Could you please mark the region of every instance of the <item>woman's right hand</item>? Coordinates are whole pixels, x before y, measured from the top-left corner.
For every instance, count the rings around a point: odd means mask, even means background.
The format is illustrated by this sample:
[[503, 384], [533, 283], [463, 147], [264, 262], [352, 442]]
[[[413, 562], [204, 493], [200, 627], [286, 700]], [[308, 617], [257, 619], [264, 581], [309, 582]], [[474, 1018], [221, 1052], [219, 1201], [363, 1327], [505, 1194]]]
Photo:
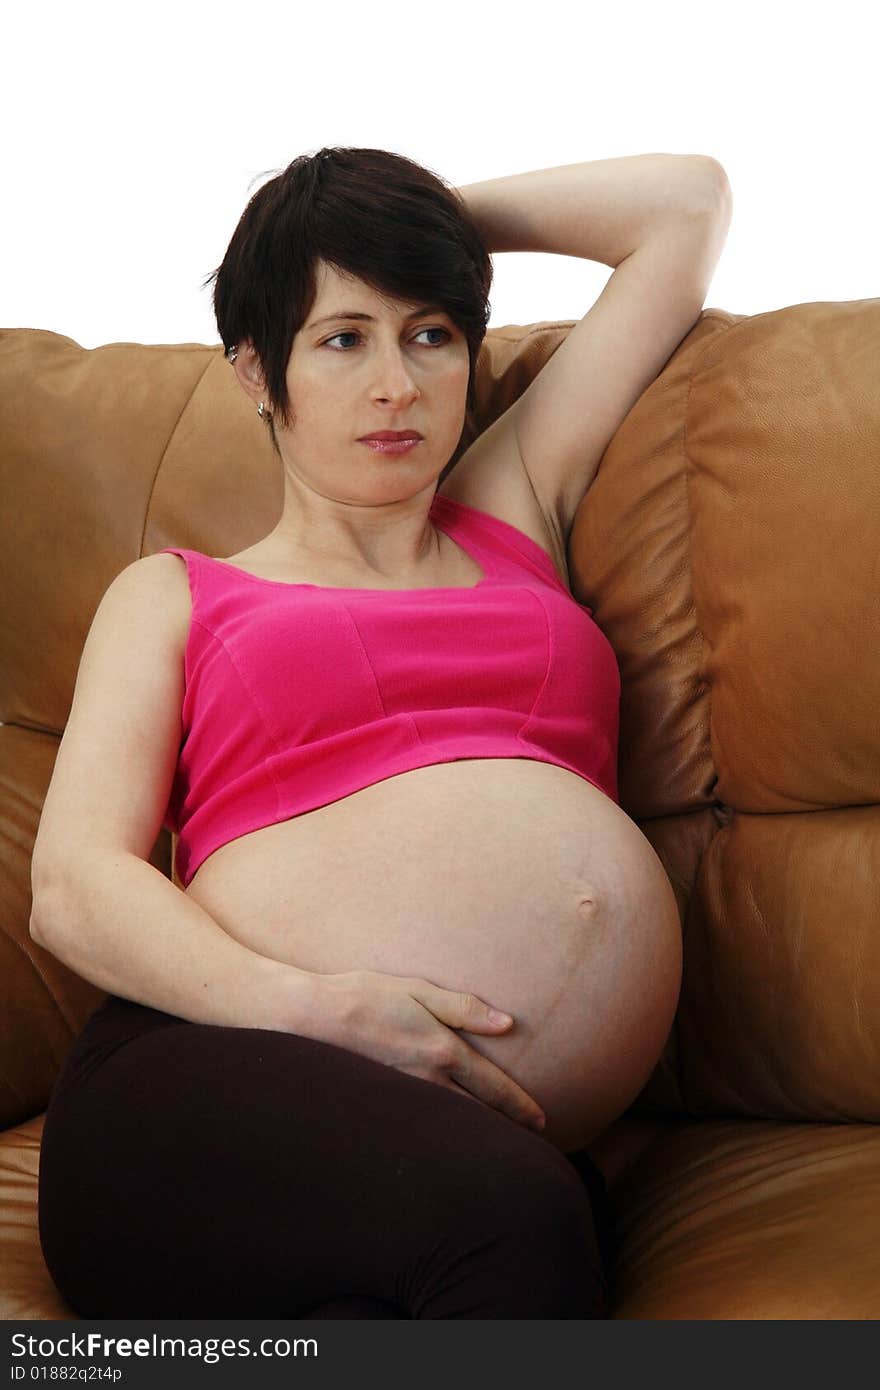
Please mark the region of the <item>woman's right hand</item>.
[[496, 1023], [489, 1018], [490, 1006], [473, 994], [447, 990], [419, 977], [399, 977], [366, 969], [318, 976], [322, 987], [326, 986], [333, 1033], [325, 1032], [325, 1038], [407, 1073], [465, 1093], [531, 1128], [543, 1129], [543, 1113], [532, 1098], [501, 1069], [457, 1035], [455, 1029], [495, 1036], [506, 1032], [514, 1021]]

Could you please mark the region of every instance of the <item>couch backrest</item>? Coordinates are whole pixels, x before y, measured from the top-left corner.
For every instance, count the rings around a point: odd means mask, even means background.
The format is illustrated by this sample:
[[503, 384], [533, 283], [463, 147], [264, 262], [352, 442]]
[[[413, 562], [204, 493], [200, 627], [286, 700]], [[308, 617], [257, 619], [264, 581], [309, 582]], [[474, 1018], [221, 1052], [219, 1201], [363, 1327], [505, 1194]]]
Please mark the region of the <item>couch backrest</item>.
[[[835, 1120], [880, 1118], [877, 1011], [880, 646], [877, 623], [880, 411], [874, 367], [880, 347], [880, 300], [798, 305], [750, 318], [708, 309], [622, 423], [579, 512], [570, 539], [571, 585], [615, 647], [622, 674], [619, 798], [662, 859], [678, 896], [684, 931], [684, 976], [678, 1016], [662, 1058], [634, 1111]], [[219, 346], [113, 344], [90, 351], [53, 332], [0, 330], [0, 475], [4, 500], [0, 540], [0, 878], [5, 906], [0, 1051], [0, 1125], [15, 1123], [41, 1111], [69, 1046], [102, 994], [29, 939], [30, 854], [88, 627], [106, 585], [131, 560], [171, 544], [229, 555], [269, 533], [281, 509], [283, 479], [263, 426], [235, 382]], [[518, 397], [573, 325], [568, 321], [490, 329], [478, 362], [475, 403], [450, 469], [473, 439]], [[172, 843], [163, 830], [150, 860], [170, 875]]]

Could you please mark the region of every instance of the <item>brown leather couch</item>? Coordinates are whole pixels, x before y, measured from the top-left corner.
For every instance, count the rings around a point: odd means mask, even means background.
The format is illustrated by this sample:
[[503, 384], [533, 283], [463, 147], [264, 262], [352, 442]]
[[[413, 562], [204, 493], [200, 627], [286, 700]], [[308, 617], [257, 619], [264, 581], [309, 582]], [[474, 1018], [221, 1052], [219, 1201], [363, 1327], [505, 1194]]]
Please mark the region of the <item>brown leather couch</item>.
[[[616, 648], [621, 674], [620, 803], [657, 849], [680, 901], [685, 971], [678, 1013], [661, 1062], [632, 1108], [590, 1148], [608, 1178], [616, 1247], [614, 1317], [629, 1319], [872, 1319], [880, 1317], [880, 632], [877, 615], [880, 583], [880, 300], [802, 304], [751, 317], [707, 309], [617, 431], [575, 522], [570, 544], [572, 586]], [[263, 428], [216, 346], [113, 344], [90, 350], [47, 330], [0, 331], [2, 506], [0, 642], [0, 876], [4, 920], [0, 1064], [0, 1317], [71, 1318], [43, 1264], [37, 1234], [37, 1177], [42, 1120], [53, 1083], [76, 1035], [103, 996], [29, 938], [30, 855], [89, 624], [105, 587], [129, 561], [169, 544], [232, 554], [269, 532], [281, 508], [281, 478]], [[476, 407], [456, 456], [517, 397], [567, 334], [571, 321], [491, 329], [479, 360]], [[170, 874], [172, 843], [164, 830], [150, 860]]]

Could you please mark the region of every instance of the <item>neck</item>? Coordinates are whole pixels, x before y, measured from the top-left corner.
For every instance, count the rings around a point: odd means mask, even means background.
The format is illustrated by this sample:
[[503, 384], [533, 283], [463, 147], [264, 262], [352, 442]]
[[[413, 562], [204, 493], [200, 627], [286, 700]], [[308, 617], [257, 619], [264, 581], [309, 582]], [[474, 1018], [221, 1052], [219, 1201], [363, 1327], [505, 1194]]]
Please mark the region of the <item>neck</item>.
[[406, 500], [380, 503], [361, 502], [353, 503], [323, 496], [311, 489], [292, 482], [286, 474], [285, 503], [281, 518], [266, 540], [282, 553], [311, 557], [320, 565], [339, 565], [389, 578], [414, 574], [437, 563], [440, 557], [441, 539], [428, 514], [436, 487], [436, 482]]

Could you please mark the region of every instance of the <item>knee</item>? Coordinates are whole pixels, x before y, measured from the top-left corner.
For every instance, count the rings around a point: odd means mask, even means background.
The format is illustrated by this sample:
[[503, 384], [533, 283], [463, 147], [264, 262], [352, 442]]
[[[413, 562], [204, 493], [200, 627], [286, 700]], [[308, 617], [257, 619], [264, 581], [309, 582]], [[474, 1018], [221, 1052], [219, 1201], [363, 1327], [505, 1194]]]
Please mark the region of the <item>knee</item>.
[[522, 1148], [491, 1173], [492, 1203], [496, 1219], [502, 1219], [508, 1229], [513, 1230], [523, 1224], [533, 1233], [542, 1229], [552, 1238], [554, 1232], [569, 1233], [575, 1229], [585, 1236], [592, 1229], [592, 1209], [589, 1197], [578, 1175], [559, 1149], [535, 1135], [536, 1143]]
[[504, 1118], [505, 1132], [496, 1136], [496, 1142], [477, 1151], [469, 1150], [461, 1155], [461, 1162], [446, 1165], [443, 1184], [447, 1199], [460, 1219], [469, 1211], [477, 1223], [497, 1233], [527, 1230], [534, 1236], [543, 1228], [550, 1236], [554, 1230], [570, 1230], [573, 1225], [585, 1233], [591, 1225], [592, 1215], [590, 1199], [578, 1174], [563, 1153], [547, 1141]]
[[458, 1230], [469, 1246], [494, 1251], [492, 1259], [501, 1260], [512, 1288], [524, 1287], [532, 1317], [606, 1318], [608, 1314], [608, 1278], [592, 1202], [582, 1180], [563, 1154], [548, 1142], [535, 1136], [536, 1144], [513, 1149], [501, 1161], [481, 1174], [479, 1214]]

